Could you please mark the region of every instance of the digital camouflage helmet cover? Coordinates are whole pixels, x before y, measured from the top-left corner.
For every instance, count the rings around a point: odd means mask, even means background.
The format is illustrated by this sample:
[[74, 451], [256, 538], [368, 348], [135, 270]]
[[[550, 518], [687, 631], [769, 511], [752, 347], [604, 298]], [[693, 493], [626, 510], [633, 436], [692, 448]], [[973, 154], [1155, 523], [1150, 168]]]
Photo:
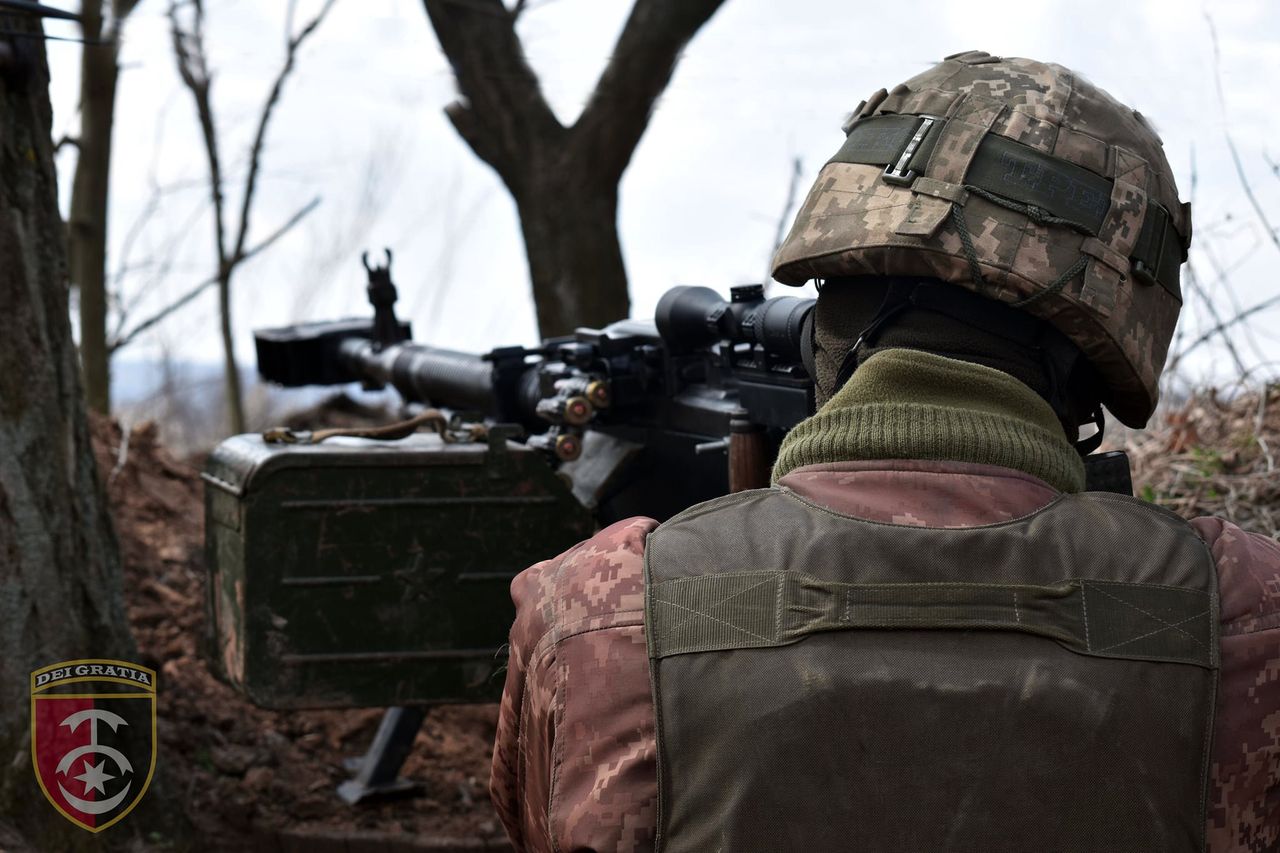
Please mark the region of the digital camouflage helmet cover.
[[845, 126], [846, 142], [821, 171], [772, 263], [776, 280], [794, 286], [815, 278], [876, 275], [935, 277], [1037, 315], [1067, 336], [1092, 364], [1102, 381], [1102, 401], [1123, 423], [1140, 428], [1152, 414], [1158, 399], [1158, 383], [1181, 305], [1179, 270], [1191, 238], [1190, 206], [1181, 202], [1160, 138], [1141, 115], [1063, 66], [972, 51], [957, 54], [889, 91], [879, 90], [856, 109]]

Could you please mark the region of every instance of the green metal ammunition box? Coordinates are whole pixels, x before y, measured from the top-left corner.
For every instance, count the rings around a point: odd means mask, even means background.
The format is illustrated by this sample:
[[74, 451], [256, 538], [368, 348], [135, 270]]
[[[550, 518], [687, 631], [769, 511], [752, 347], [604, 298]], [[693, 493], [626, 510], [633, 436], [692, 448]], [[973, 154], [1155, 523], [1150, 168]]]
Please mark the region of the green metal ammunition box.
[[367, 707], [496, 700], [502, 692], [501, 650], [514, 614], [509, 593], [511, 578], [529, 565], [555, 555], [591, 534], [592, 518], [538, 451], [507, 441], [502, 430], [493, 430], [488, 443], [446, 443], [434, 435], [417, 434], [393, 443], [340, 437], [315, 445], [268, 444], [255, 434], [225, 440], [211, 455], [205, 468], [209, 653], [214, 670], [259, 706], [271, 708]]

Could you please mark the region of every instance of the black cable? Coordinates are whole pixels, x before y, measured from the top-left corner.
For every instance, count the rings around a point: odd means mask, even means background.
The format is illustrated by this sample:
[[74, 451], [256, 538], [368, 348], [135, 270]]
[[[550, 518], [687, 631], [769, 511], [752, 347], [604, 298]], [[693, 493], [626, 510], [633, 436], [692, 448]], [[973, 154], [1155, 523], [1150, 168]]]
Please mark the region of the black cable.
[[80, 22], [79, 15], [29, 0], [0, 0], [0, 9], [4, 9], [36, 15], [43, 17]]

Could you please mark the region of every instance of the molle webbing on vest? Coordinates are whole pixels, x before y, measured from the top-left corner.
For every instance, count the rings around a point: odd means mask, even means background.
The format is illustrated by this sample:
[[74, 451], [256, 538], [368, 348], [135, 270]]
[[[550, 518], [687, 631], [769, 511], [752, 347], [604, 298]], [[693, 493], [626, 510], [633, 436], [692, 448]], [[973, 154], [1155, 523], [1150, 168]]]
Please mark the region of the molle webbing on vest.
[[659, 790], [657, 850], [661, 853], [704, 851], [982, 850], [997, 853], [1032, 850], [1201, 851], [1218, 658], [1218, 602], [1214, 560], [1192, 528], [1176, 516], [1130, 498], [1104, 494], [1066, 495], [1027, 517], [988, 526], [952, 529], [889, 525], [839, 515], [783, 488], [735, 494], [692, 508], [658, 527], [646, 542], [646, 620], [657, 721]]
[[662, 581], [653, 587], [652, 650], [656, 659], [684, 653], [787, 645], [817, 632], [859, 629], [928, 629], [1017, 631], [1049, 638], [1076, 653], [1104, 657], [1167, 661], [1212, 667], [1216, 665], [1210, 597], [1206, 591], [1153, 585], [1075, 579], [1052, 585], [953, 583], [855, 584], [826, 581], [800, 573], [783, 571], [718, 574]]

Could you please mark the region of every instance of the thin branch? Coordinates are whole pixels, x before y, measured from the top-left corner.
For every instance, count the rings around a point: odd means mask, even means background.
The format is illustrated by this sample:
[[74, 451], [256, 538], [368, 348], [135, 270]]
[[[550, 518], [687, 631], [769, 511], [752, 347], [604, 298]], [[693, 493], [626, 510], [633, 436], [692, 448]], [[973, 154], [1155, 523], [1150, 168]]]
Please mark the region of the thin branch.
[[112, 0], [109, 7], [111, 13], [104, 30], [104, 40], [113, 44], [118, 43], [123, 25], [125, 21], [137, 5], [140, 0]]
[[[219, 283], [220, 277], [216, 275], [203, 281], [172, 303], [139, 324], [112, 343], [110, 348], [113, 353], [133, 341], [141, 334], [191, 302], [209, 288]], [[317, 196], [299, 210], [275, 231], [261, 242], [245, 251], [234, 259], [235, 266], [245, 262], [264, 251], [296, 226], [320, 204], [321, 198]]]
[[127, 463], [132, 429], [130, 420], [126, 419], [121, 422], [121, 435], [120, 444], [117, 450], [116, 462], [108, 477], [108, 484], [113, 483], [118, 475], [123, 471]]
[[[113, 278], [114, 288], [119, 289], [126, 271], [130, 266], [129, 260], [131, 256], [136, 242], [152, 217], [158, 211], [162, 197], [171, 191], [159, 183], [157, 171], [165, 131], [168, 112], [172, 102], [168, 101], [158, 113], [147, 179], [151, 192], [144, 209], [134, 221], [123, 240], [120, 255], [120, 264]], [[125, 320], [121, 317], [121, 327]]]
[[1221, 58], [1216, 28], [1212, 18], [1206, 9], [1204, 14], [1209, 30], [1214, 62], [1214, 75], [1218, 98], [1223, 120], [1223, 132], [1237, 174], [1245, 194], [1271, 242], [1280, 250], [1280, 235], [1268, 219], [1252, 189], [1234, 141], [1230, 133], [1226, 115], [1225, 100], [1221, 77]]
[[294, 24], [297, 8], [297, 0], [288, 0], [286, 10], [284, 34], [285, 34], [285, 44], [286, 55], [289, 51], [294, 29]]
[[[312, 35], [332, 8], [336, 0], [327, 0], [319, 12], [295, 35], [288, 38], [285, 61], [277, 75], [261, 112], [248, 160], [248, 170], [245, 180], [241, 203], [237, 238], [228, 260], [234, 265], [241, 254], [248, 234], [251, 211], [259, 174], [261, 157], [270, 120], [279, 101], [285, 83], [294, 68], [297, 52], [306, 39]], [[289, 8], [288, 19], [291, 27], [294, 5], [291, 1]]]
[[[1280, 295], [1276, 295], [1262, 301], [1239, 313], [1235, 316], [1220, 323], [1202, 334], [1194, 340], [1179, 354], [1178, 358], [1180, 359], [1218, 335], [1224, 335], [1229, 330], [1259, 313], [1280, 305]], [[1253, 371], [1244, 371], [1248, 373]]]
[[1280, 164], [1273, 160], [1267, 151], [1265, 149], [1262, 155], [1264, 160], [1272, 172], [1275, 177], [1280, 178]]
[[[154, 267], [154, 271], [144, 283], [135, 289], [127, 303], [123, 298], [119, 299], [115, 326], [112, 332], [111, 340], [119, 340], [135, 307], [139, 305], [160, 285], [167, 283], [179, 256], [193, 232], [194, 227], [205, 212], [205, 203], [192, 208], [191, 214], [176, 229], [177, 238], [166, 241], [165, 252], [158, 264], [147, 261], [148, 268]], [[117, 287], [116, 294], [121, 292]]]
[[803, 172], [803, 164], [800, 157], [794, 157], [792, 164], [792, 170], [784, 206], [777, 222], [772, 251], [768, 260], [766, 274], [762, 281], [768, 283], [772, 277], [772, 255], [776, 253], [781, 246], [785, 237], [792, 210], [794, 209]]
[[[1201, 285], [1195, 265], [1188, 260], [1187, 266], [1188, 280], [1187, 279], [1188, 290], [1198, 295], [1215, 324], [1215, 329], [1219, 330], [1225, 347], [1236, 367], [1238, 374], [1243, 374], [1247, 368], [1231, 336], [1225, 333], [1227, 326], [1216, 306], [1214, 301]], [[1236, 318], [1241, 315], [1237, 311]]]
[[120, 253], [119, 265], [115, 273], [112, 277], [114, 286], [119, 289], [123, 278], [128, 271], [138, 269], [140, 265], [131, 264], [130, 260], [136, 243], [159, 210], [163, 195], [161, 187], [153, 185], [152, 190], [145, 205], [131, 224], [122, 242]]
[[682, 51], [693, 37], [720, 7], [724, 0], [637, 0], [590, 98], [573, 128], [575, 158], [585, 170], [600, 180], [616, 183], [622, 176], [642, 135], [647, 127], [657, 99], [669, 84]]
[[446, 108], [446, 116], [477, 155], [496, 170], [514, 194], [522, 189], [522, 176], [531, 158], [536, 160], [548, 150], [558, 150], [566, 132], [543, 97], [537, 76], [528, 63], [514, 28], [514, 19], [500, 0], [423, 0], [436, 37], [453, 70], [460, 98]]
[[[1206, 295], [1219, 288], [1225, 295], [1235, 316], [1244, 310], [1230, 276], [1239, 268], [1246, 265], [1256, 253], [1260, 243], [1254, 229], [1250, 229], [1251, 245], [1237, 256], [1235, 260], [1225, 267], [1219, 260], [1213, 243], [1202, 244], [1201, 253], [1208, 262], [1215, 275], [1211, 288], [1206, 290]], [[1266, 356], [1259, 344], [1251, 324], [1244, 324], [1239, 332], [1253, 350], [1257, 360], [1264, 360]]]
[[535, 9], [540, 9], [556, 1], [554, 0], [516, 0], [511, 9], [511, 14], [513, 23], [517, 22], [522, 15]]
[[209, 186], [214, 208], [215, 237], [220, 266], [227, 255], [224, 209], [223, 183], [217, 133], [211, 106], [210, 90], [212, 81], [205, 52], [203, 30], [204, 17], [203, 0], [189, 0], [194, 12], [191, 30], [185, 32], [178, 19], [178, 1], [171, 0], [168, 11], [173, 49], [179, 75], [194, 101], [201, 130], [209, 168]]

